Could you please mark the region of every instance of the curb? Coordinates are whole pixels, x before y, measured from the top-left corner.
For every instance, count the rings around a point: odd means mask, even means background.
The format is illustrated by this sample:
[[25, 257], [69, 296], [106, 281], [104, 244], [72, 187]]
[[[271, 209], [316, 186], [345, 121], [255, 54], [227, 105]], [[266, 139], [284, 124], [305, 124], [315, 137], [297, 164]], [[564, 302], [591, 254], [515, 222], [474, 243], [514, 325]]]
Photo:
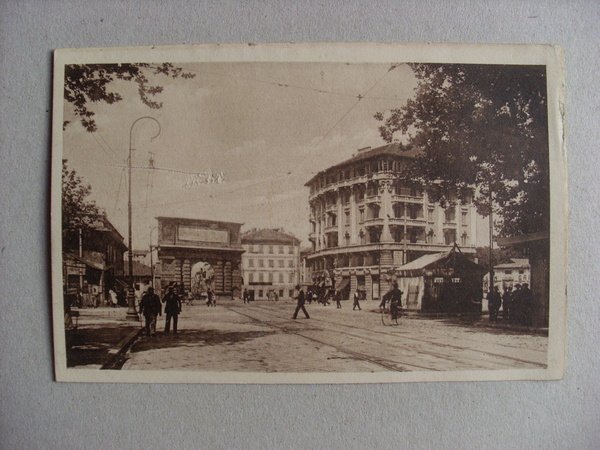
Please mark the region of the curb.
[[133, 331], [119, 342], [116, 346], [109, 350], [109, 356], [107, 360], [100, 368], [100, 370], [119, 370], [121, 367], [117, 367], [121, 361], [123, 355], [132, 345], [142, 332], [144, 328], [140, 328]]

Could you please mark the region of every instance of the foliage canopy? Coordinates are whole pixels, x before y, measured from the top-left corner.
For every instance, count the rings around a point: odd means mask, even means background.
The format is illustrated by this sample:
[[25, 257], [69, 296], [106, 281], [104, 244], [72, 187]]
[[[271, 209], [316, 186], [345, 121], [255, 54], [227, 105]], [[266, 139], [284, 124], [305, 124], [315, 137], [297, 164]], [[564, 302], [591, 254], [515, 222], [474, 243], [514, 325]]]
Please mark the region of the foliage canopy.
[[[159, 109], [163, 104], [154, 98], [164, 90], [162, 86], [150, 83], [148, 75], [157, 75], [175, 79], [180, 77], [186, 79], [195, 78], [195, 73], [186, 72], [181, 68], [169, 63], [155, 64], [136, 63], [132, 64], [93, 64], [71, 65], [65, 66], [64, 89], [64, 99], [74, 107], [74, 111], [86, 131], [93, 132], [98, 129], [94, 118], [95, 114], [92, 108], [93, 103], [104, 102], [111, 105], [124, 99], [118, 92], [110, 90], [110, 84], [116, 80], [130, 81], [137, 84], [139, 97], [143, 104], [153, 109]], [[63, 127], [67, 126], [69, 122], [65, 120]]]
[[498, 214], [496, 224], [501, 234], [507, 235], [549, 230], [549, 166], [547, 120], [546, 75], [544, 66], [475, 65], [463, 64], [410, 64], [418, 83], [413, 97], [405, 105], [386, 114], [378, 113], [374, 117], [381, 121], [380, 134], [388, 142], [398, 139], [400, 133], [409, 145], [420, 149], [420, 153], [398, 177], [403, 180], [423, 186], [432, 200], [444, 204], [472, 199], [480, 214], [487, 216], [490, 211], [490, 194], [493, 199], [494, 212]]

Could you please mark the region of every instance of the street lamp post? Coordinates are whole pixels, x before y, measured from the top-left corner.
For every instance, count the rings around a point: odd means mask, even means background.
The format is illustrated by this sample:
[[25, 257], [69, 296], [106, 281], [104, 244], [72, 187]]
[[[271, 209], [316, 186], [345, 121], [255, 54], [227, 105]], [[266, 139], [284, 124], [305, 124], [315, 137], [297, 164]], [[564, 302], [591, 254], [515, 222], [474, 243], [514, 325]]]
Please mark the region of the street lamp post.
[[156, 291], [155, 284], [155, 275], [154, 268], [153, 255], [154, 249], [158, 249], [158, 245], [154, 246], [155, 245], [152, 245], [152, 232], [158, 228], [155, 225], [150, 231], [150, 256], [151, 274], [151, 278], [152, 286]]
[[132, 158], [133, 146], [132, 135], [135, 125], [142, 120], [147, 119], [154, 121], [158, 127], [158, 132], [150, 139], [153, 140], [161, 134], [161, 126], [156, 118], [149, 116], [142, 116], [135, 120], [130, 127], [128, 166], [128, 172], [129, 178], [128, 183], [129, 187], [128, 200], [128, 258], [129, 280], [130, 284], [127, 296], [128, 304], [128, 308], [126, 316], [127, 320], [139, 320], [135, 305], [134, 281], [133, 266], [132, 229]]

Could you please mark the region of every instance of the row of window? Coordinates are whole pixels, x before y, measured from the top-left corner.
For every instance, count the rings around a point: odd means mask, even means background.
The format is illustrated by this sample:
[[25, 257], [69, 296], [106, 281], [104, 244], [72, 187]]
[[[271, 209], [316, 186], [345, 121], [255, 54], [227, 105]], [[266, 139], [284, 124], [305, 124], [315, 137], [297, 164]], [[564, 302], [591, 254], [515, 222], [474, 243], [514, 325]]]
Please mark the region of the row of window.
[[254, 245], [250, 244], [248, 251], [251, 253], [265, 253], [274, 254], [277, 248], [277, 253], [282, 254], [294, 254], [294, 246], [285, 246], [281, 245], [277, 246], [271, 245]]
[[[405, 206], [402, 204], [398, 204], [393, 207], [393, 218], [403, 218], [406, 212], [406, 217], [415, 220], [423, 219], [423, 207], [420, 205], [414, 205], [408, 204]], [[367, 219], [375, 219], [380, 217], [380, 209], [378, 205], [371, 205], [367, 210]], [[337, 214], [331, 213], [326, 215], [323, 219], [326, 227], [330, 227], [337, 226]], [[454, 208], [449, 208], [445, 210], [444, 222], [449, 223], [455, 222], [456, 218], [456, 213]], [[464, 227], [469, 225], [468, 211], [461, 211], [461, 223]], [[358, 222], [362, 224], [365, 220], [365, 209], [361, 207], [358, 211]], [[434, 208], [428, 208], [427, 218], [429, 222], [434, 222]], [[344, 220], [344, 224], [348, 225], [351, 223], [350, 212], [345, 210]], [[316, 231], [316, 225], [313, 221], [312, 226], [313, 232]]]
[[[267, 259], [257, 258], [257, 265], [255, 266], [255, 258], [247, 258], [246, 261], [247, 261], [246, 266], [249, 267], [257, 267], [261, 268], [265, 267], [274, 268], [275, 266], [275, 260], [271, 259], [265, 260]], [[295, 263], [293, 259], [289, 259], [287, 262], [287, 268], [295, 268]], [[285, 267], [285, 260], [281, 259], [277, 261], [277, 265], [280, 269]]]
[[332, 171], [327, 174], [323, 174], [311, 187], [311, 192], [339, 181], [349, 180], [355, 177], [367, 175], [373, 173], [385, 172], [392, 171], [397, 172], [404, 166], [403, 162], [391, 159], [384, 159], [382, 160], [374, 161], [354, 167], [349, 167], [344, 170]]
[[[409, 227], [407, 230], [407, 242], [414, 243], [424, 243], [433, 244], [436, 242], [434, 233], [431, 229], [427, 234], [425, 228], [417, 227]], [[469, 246], [469, 235], [464, 231], [460, 236], [460, 241], [457, 241], [457, 233], [455, 229], [448, 229], [443, 231], [444, 245], [451, 245], [455, 242], [459, 242], [461, 246]], [[360, 244], [365, 245], [371, 243], [378, 243], [380, 238], [378, 231], [372, 229], [367, 233], [359, 233]], [[340, 245], [337, 234], [332, 233], [322, 236], [322, 243], [324, 248], [335, 248]], [[403, 229], [397, 228], [391, 233], [395, 243], [400, 243], [404, 242], [404, 234]], [[347, 232], [344, 236], [343, 246], [351, 246], [350, 236]], [[316, 251], [316, 246], [313, 242], [313, 251]]]
[[[256, 273], [252, 272], [247, 273], [248, 283], [257, 282], [275, 282], [275, 275], [277, 275], [277, 282], [281, 284], [286, 283], [286, 278], [284, 273], [276, 273], [278, 274], [270, 273], [264, 273], [260, 272]], [[287, 274], [287, 283], [295, 283], [295, 275], [293, 272]]]
[[[255, 298], [256, 299], [260, 299], [267, 298], [268, 291], [260, 289], [258, 290], [248, 289], [248, 291], [252, 297], [253, 293]], [[284, 296], [284, 291], [285, 290], [281, 289], [278, 292], [279, 298], [283, 298]], [[288, 291], [288, 293], [290, 298], [294, 298], [294, 290], [292, 289]]]

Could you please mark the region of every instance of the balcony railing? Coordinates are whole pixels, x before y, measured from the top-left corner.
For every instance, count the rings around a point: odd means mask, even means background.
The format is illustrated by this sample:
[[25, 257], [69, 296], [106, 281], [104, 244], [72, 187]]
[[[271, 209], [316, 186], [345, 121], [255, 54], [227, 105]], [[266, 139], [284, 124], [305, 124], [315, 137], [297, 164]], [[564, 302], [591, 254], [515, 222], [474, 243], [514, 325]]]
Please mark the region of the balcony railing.
[[415, 226], [424, 227], [428, 224], [424, 217], [417, 218], [403, 217], [390, 217], [389, 222], [392, 225], [401, 226], [405, 224], [408, 226]]
[[363, 223], [366, 226], [370, 226], [383, 225], [383, 218], [366, 218]]

